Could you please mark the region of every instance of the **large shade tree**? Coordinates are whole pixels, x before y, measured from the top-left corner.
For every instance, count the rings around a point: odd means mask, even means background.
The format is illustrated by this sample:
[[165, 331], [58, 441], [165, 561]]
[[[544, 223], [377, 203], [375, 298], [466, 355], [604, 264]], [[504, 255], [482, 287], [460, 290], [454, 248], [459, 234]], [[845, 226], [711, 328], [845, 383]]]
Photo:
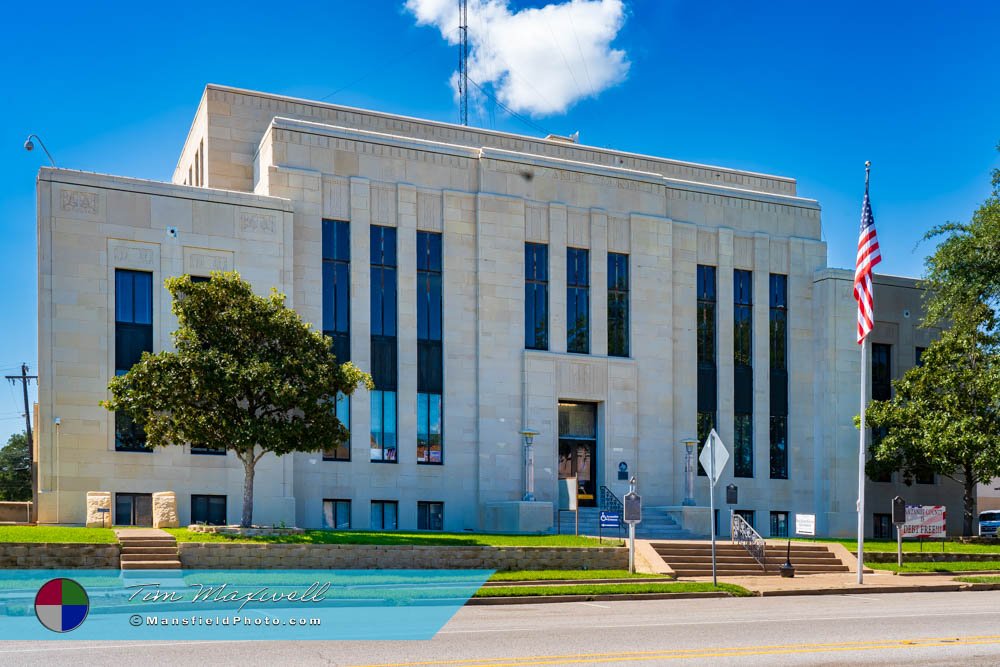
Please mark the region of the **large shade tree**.
[[890, 401], [873, 401], [866, 414], [866, 422], [881, 435], [874, 444], [868, 474], [900, 469], [908, 480], [920, 473], [933, 472], [962, 484], [964, 491], [964, 535], [972, 535], [975, 518], [976, 485], [1000, 475], [1000, 287], [1000, 168], [992, 173], [992, 193], [967, 223], [948, 223], [932, 229], [924, 238], [940, 240], [926, 262], [927, 312], [924, 325], [947, 328], [922, 354], [921, 364], [894, 383], [895, 394]]
[[111, 399], [102, 403], [108, 410], [123, 411], [145, 430], [148, 444], [154, 448], [188, 443], [231, 450], [243, 464], [245, 475], [241, 526], [252, 527], [254, 473], [256, 464], [268, 453], [282, 455], [297, 451], [311, 452], [332, 448], [348, 441], [349, 431], [334, 415], [337, 393], [350, 395], [359, 384], [372, 388], [371, 377], [350, 363], [339, 363], [332, 352], [331, 340], [302, 321], [297, 313], [285, 305], [283, 296], [273, 289], [268, 297], [257, 296], [237, 272], [213, 272], [211, 281], [193, 282], [189, 276], [171, 278], [164, 282], [173, 299], [172, 309], [180, 325], [173, 335], [175, 350], [144, 354], [128, 373], [110, 380]]
[[7, 443], [0, 451], [0, 501], [32, 501], [31, 460], [31, 453], [29, 449], [26, 434], [22, 432], [13, 434], [9, 438]]

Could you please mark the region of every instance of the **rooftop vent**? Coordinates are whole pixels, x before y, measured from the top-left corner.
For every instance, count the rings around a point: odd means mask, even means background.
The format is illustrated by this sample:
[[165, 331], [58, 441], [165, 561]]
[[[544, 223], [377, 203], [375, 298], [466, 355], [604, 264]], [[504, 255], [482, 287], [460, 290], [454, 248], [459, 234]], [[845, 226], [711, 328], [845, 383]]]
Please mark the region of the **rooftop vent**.
[[550, 134], [546, 136], [546, 140], [553, 141], [576, 144], [579, 140], [579, 130], [571, 135], [567, 136], [563, 136], [554, 134]]

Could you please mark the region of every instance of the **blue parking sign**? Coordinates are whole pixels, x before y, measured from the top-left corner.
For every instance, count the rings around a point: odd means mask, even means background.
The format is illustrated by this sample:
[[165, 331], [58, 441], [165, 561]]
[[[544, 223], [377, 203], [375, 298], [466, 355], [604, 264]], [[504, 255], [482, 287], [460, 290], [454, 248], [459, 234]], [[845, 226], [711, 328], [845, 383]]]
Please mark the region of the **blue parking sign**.
[[602, 528], [618, 528], [620, 525], [620, 515], [616, 512], [608, 512], [602, 511], [600, 514], [600, 524]]

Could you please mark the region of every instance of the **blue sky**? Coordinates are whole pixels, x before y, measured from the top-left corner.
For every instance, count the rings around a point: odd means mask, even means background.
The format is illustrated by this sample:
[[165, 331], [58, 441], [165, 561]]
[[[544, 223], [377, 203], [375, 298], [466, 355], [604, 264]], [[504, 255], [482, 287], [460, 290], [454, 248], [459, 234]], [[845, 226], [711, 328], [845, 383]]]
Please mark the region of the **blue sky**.
[[[1000, 139], [1000, 86], [998, 82], [1000, 2], [681, 2], [674, 0], [625, 0], [624, 22], [611, 43], [630, 63], [624, 81], [574, 103], [565, 113], [514, 117], [489, 102], [472, 113], [473, 125], [527, 134], [580, 132], [581, 143], [796, 177], [801, 195], [820, 200], [831, 265], [852, 266], [866, 159], [873, 160], [872, 196], [887, 274], [920, 275], [929, 244], [916, 245], [927, 228], [947, 220], [965, 220], [988, 193], [989, 170], [1000, 163], [995, 147]], [[213, 82], [447, 121], [459, 119], [449, 82], [458, 54], [435, 27], [420, 26], [401, 1], [323, 3], [323, 7], [252, 2], [228, 3], [72, 3], [55, 0], [43, 8], [20, 2], [4, 10], [7, 24], [0, 59], [5, 78], [6, 118], [0, 130], [0, 266], [4, 266], [0, 336], [0, 372], [10, 374], [23, 360], [36, 368], [36, 263], [34, 179], [45, 155], [21, 148], [28, 133], [39, 133], [60, 166], [168, 181], [205, 82]], [[530, 48], [546, 53], [545, 33], [552, 36], [551, 62], [561, 63], [577, 90], [599, 75], [593, 65], [580, 67], [565, 40], [586, 30], [579, 18], [572, 27], [547, 24]], [[0, 438], [21, 428], [19, 388], [0, 389]], [[546, 97], [554, 82], [531, 84], [540, 69], [513, 72]], [[493, 49], [506, 33], [484, 24], [478, 34]], [[507, 13], [542, 7], [546, 2], [511, 2]]]

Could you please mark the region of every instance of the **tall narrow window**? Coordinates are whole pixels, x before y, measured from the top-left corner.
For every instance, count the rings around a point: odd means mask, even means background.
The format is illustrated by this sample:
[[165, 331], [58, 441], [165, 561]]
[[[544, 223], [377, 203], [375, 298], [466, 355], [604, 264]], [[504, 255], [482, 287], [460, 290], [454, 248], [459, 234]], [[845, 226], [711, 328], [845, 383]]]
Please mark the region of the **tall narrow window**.
[[546, 244], [525, 243], [525, 349], [548, 350], [548, 248]]
[[[871, 348], [871, 399], [886, 401], [891, 399], [891, 345], [872, 343]], [[880, 469], [870, 477], [875, 482], [891, 482], [892, 470]], [[885, 427], [871, 429], [872, 446], [877, 445], [887, 433]]]
[[397, 428], [396, 405], [397, 375], [397, 283], [396, 228], [372, 225], [370, 229], [371, 315], [371, 369], [375, 390], [370, 392], [371, 410], [371, 461], [396, 463], [397, 459]]
[[628, 254], [608, 253], [608, 356], [629, 357], [629, 283]]
[[442, 235], [437, 233], [419, 231], [417, 235], [417, 344], [418, 348], [417, 389], [417, 464], [443, 464], [442, 404], [443, 389], [442, 318]]
[[[115, 375], [124, 375], [140, 360], [143, 351], [153, 352], [152, 285], [152, 273], [118, 269], [115, 272]], [[151, 451], [146, 442], [146, 433], [126, 413], [115, 412], [115, 446], [117, 451]]]
[[589, 251], [585, 249], [567, 248], [567, 352], [589, 354]]
[[[331, 338], [333, 351], [339, 364], [350, 360], [350, 245], [349, 225], [348, 221], [322, 220], [322, 301], [323, 333]], [[349, 429], [350, 425], [350, 397], [338, 393], [335, 408], [338, 419]], [[323, 451], [323, 460], [350, 460], [350, 442]]]
[[[697, 431], [699, 456], [711, 430], [716, 427], [717, 399], [716, 321], [717, 322], [716, 268], [712, 266], [700, 265], [697, 267], [696, 284], [696, 295], [697, 305], [696, 318], [697, 352]], [[703, 476], [707, 474], [699, 461], [698, 474]]]
[[770, 478], [775, 479], [788, 479], [789, 473], [787, 432], [788, 396], [787, 349], [787, 276], [778, 274], [771, 274], [769, 286], [770, 314]]
[[753, 380], [752, 357], [752, 272], [743, 270], [735, 270], [733, 275], [734, 297], [734, 471], [735, 477], [754, 477], [753, 437]]

